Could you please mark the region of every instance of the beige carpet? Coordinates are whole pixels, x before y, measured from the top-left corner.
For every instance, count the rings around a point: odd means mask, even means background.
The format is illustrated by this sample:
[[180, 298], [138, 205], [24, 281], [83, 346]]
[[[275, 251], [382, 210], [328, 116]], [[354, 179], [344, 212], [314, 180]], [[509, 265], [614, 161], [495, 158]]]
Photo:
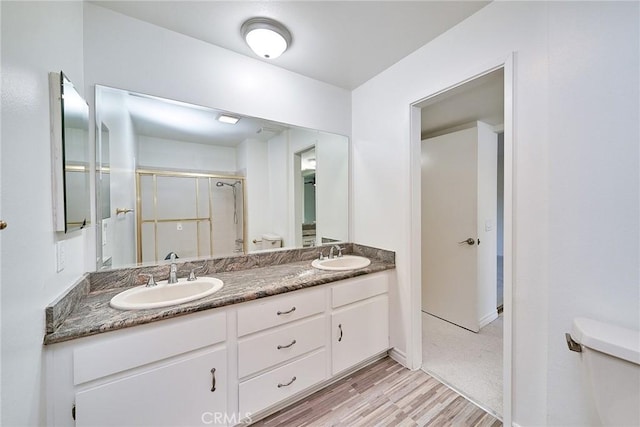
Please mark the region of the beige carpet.
[[422, 314], [423, 362], [422, 370], [437, 377], [484, 408], [492, 411], [501, 417], [503, 412], [502, 399], [502, 372], [503, 360], [502, 353], [503, 319], [502, 314], [494, 321], [480, 330], [477, 334], [423, 312]]

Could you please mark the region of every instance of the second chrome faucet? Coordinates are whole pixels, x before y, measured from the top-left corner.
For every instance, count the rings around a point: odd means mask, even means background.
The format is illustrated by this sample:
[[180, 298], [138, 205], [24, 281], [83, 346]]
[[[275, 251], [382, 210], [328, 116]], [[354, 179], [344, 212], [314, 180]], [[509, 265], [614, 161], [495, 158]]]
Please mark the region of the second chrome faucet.
[[[329, 254], [327, 258], [329, 259], [333, 259], [334, 257], [334, 250], [335, 248], [338, 252], [337, 257], [341, 257], [343, 256], [342, 251], [345, 249], [339, 246], [340, 245], [335, 244], [330, 247], [330, 249]], [[325, 259], [325, 258], [322, 251], [320, 251], [319, 254], [319, 259], [321, 260]]]

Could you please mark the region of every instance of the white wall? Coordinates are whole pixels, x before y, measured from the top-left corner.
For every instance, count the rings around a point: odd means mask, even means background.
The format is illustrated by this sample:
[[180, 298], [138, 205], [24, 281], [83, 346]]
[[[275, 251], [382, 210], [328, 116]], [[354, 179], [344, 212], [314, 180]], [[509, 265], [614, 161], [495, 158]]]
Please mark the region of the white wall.
[[268, 179], [269, 191], [269, 210], [270, 214], [269, 223], [271, 232], [283, 237], [283, 246], [292, 246], [295, 241], [295, 235], [291, 233], [290, 223], [293, 219], [291, 211], [290, 213], [288, 180], [291, 163], [287, 161], [289, 153], [288, 142], [289, 139], [288, 132], [283, 132], [268, 141], [268, 153], [269, 175]]
[[[640, 2], [607, 4], [601, 3], [550, 3], [549, 27], [549, 178], [549, 282], [548, 391], [548, 419], [550, 423], [580, 425], [585, 423], [584, 415], [578, 409], [584, 406], [586, 397], [580, 390], [580, 372], [576, 355], [568, 351], [561, 335], [570, 330], [572, 319], [577, 316], [586, 316], [640, 330], [640, 203], [639, 199], [640, 115]], [[578, 236], [585, 236], [587, 241], [581, 241]]]
[[[86, 4], [85, 9], [85, 82], [88, 87], [100, 84], [158, 96], [286, 123], [347, 135], [351, 132], [350, 111], [350, 93], [346, 90], [317, 81], [192, 38], [128, 17], [92, 4]], [[301, 95], [305, 100], [305, 108], [300, 108]]]
[[[2, 39], [1, 53], [2, 71], [2, 151], [1, 180], [3, 184], [1, 200], [3, 218], [9, 225], [2, 233], [2, 270], [1, 274], [2, 380], [1, 424], [7, 426], [44, 425], [45, 394], [43, 364], [44, 308], [84, 272], [88, 263], [93, 263], [92, 256], [85, 257], [94, 227], [65, 236], [54, 233], [52, 217], [51, 164], [48, 72], [63, 70], [81, 92], [84, 86], [83, 63], [83, 4], [79, 2], [4, 2], [0, 2]], [[55, 243], [59, 240], [64, 242], [66, 254], [66, 268], [56, 274]]]
[[396, 251], [398, 286], [392, 293], [392, 344], [412, 357], [415, 349], [410, 346], [410, 244], [410, 104], [464, 79], [515, 51], [514, 125], [514, 204], [513, 375], [514, 421], [521, 425], [585, 425], [591, 423], [579, 377], [579, 358], [566, 350], [562, 335], [571, 328], [571, 318], [580, 314], [638, 328], [640, 304], [638, 285], [639, 230], [638, 127], [639, 106], [638, 39], [639, 3], [589, 3], [495, 2], [353, 91], [353, 240]]
[[318, 244], [321, 244], [322, 237], [343, 241], [349, 241], [348, 227], [349, 203], [349, 145], [347, 140], [344, 136], [324, 133], [317, 133], [318, 142], [316, 146], [316, 184], [316, 219]]
[[158, 138], [144, 135], [138, 135], [138, 157], [137, 166], [141, 168], [152, 168], [170, 170], [183, 170], [213, 172], [223, 172], [231, 174], [236, 174], [236, 148], [223, 146], [196, 143]]
[[[110, 170], [110, 209], [111, 219], [107, 223], [107, 247], [106, 252], [112, 254], [112, 267], [120, 267], [133, 265], [137, 262], [136, 245], [136, 225], [135, 221], [136, 197], [135, 174], [136, 166], [137, 138], [129, 112], [118, 107], [124, 104], [124, 94], [120, 92], [108, 91], [102, 91], [100, 103], [106, 107], [101, 109], [101, 115], [97, 120], [109, 128], [110, 138], [109, 162]], [[132, 213], [116, 215], [116, 208], [135, 209]]]
[[269, 175], [269, 167], [267, 162], [268, 154], [268, 146], [265, 142], [254, 139], [248, 139], [241, 143], [238, 150], [238, 168], [244, 171], [246, 179], [246, 206], [245, 206], [247, 218], [247, 247], [249, 251], [260, 250], [261, 248], [260, 243], [254, 244], [253, 240], [260, 240], [263, 233], [272, 233], [269, 224], [270, 200], [269, 183], [268, 179]]

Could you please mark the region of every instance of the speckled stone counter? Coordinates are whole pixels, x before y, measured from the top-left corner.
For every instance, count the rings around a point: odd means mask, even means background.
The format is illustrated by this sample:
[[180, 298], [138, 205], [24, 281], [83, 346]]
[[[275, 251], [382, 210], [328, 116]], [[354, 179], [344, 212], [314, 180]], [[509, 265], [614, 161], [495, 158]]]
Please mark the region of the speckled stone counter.
[[196, 312], [248, 301], [395, 268], [395, 253], [355, 244], [345, 244], [345, 252], [365, 256], [371, 259], [371, 264], [363, 269], [344, 271], [326, 271], [313, 268], [311, 262], [322, 248], [287, 250], [197, 261], [178, 263], [178, 277], [185, 277], [191, 268], [201, 267], [199, 276], [209, 276], [221, 279], [224, 283], [223, 288], [212, 295], [192, 302], [163, 308], [125, 311], [112, 308], [109, 304], [111, 298], [128, 287], [140, 285], [144, 280], [143, 274], [153, 273], [157, 280], [165, 280], [168, 275], [168, 264], [92, 273], [82, 278], [63, 295], [46, 308], [46, 333], [43, 343], [50, 344], [65, 341], [165, 319]]

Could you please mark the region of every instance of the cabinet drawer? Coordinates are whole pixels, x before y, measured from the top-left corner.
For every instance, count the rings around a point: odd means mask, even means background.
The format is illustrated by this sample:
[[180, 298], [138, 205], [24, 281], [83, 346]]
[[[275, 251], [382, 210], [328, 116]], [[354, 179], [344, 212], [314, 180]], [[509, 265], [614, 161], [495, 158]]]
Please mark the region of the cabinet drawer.
[[342, 306], [388, 292], [388, 273], [384, 272], [376, 274], [367, 275], [345, 281], [343, 284], [336, 285], [332, 287], [332, 307], [334, 308]]
[[183, 317], [114, 332], [99, 337], [99, 341], [93, 340], [77, 347], [73, 352], [74, 384], [76, 385], [112, 374], [201, 348], [226, 340], [226, 313], [222, 312], [214, 314], [210, 313], [197, 313]]
[[325, 343], [326, 331], [326, 322], [324, 317], [319, 317], [314, 319], [306, 320], [295, 325], [278, 328], [274, 331], [270, 331], [238, 341], [239, 370], [239, 374], [241, 378], [286, 361], [315, 349], [322, 347]]
[[240, 413], [255, 413], [277, 403], [326, 379], [326, 358], [325, 349], [304, 358], [291, 363], [241, 383], [239, 389]]
[[287, 323], [291, 321], [304, 318], [324, 311], [325, 305], [325, 289], [319, 289], [312, 291], [268, 298], [264, 298], [263, 301], [256, 301], [244, 307], [239, 308], [237, 312], [238, 336], [242, 336], [272, 327]]

